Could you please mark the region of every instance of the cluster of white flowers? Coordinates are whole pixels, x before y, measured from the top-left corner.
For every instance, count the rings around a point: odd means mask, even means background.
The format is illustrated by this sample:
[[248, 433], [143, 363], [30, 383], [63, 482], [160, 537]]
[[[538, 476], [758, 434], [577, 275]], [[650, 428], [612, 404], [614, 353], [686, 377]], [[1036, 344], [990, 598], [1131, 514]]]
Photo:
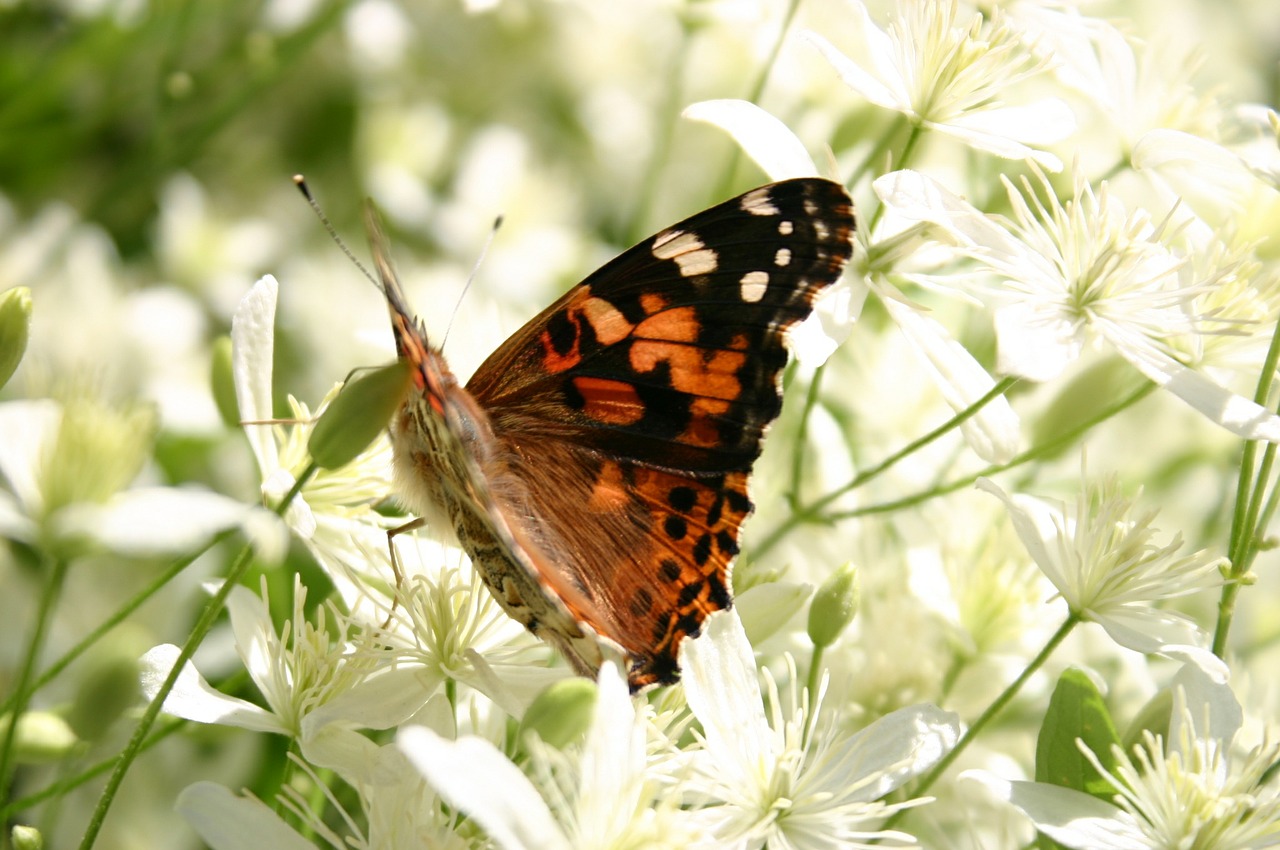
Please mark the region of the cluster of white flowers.
[[[361, 0], [343, 19], [355, 73], [367, 183], [395, 225], [428, 228], [449, 256], [426, 268], [401, 251], [407, 289], [448, 305], [499, 204], [508, 221], [447, 339], [450, 362], [463, 375], [566, 281], [618, 247], [574, 233], [575, 203], [657, 224], [707, 182], [703, 160], [724, 161], [725, 184], [745, 188], [746, 163], [724, 155], [724, 136], [770, 180], [821, 174], [848, 185], [858, 208], [857, 246], [849, 270], [794, 335], [785, 407], [757, 464], [732, 610], [714, 614], [680, 650], [680, 684], [633, 696], [614, 662], [587, 683], [502, 611], [445, 530], [399, 532], [385, 435], [338, 468], [317, 469], [309, 440], [340, 391], [316, 388], [388, 350], [382, 302], [347, 269], [292, 257], [279, 228], [257, 215], [219, 223], [192, 176], [174, 176], [161, 200], [158, 257], [180, 286], [133, 291], [101, 235], [58, 207], [0, 237], [0, 278], [26, 284], [39, 268], [68, 308], [0, 298], [0, 345], [14, 311], [34, 312], [22, 370], [70, 371], [83, 352], [121, 352], [86, 386], [0, 401], [0, 528], [13, 544], [1, 567], [8, 583], [33, 562], [52, 577], [41, 605], [98, 594], [132, 613], [140, 602], [65, 578], [78, 562], [195, 553], [205, 540], [247, 536], [261, 576], [237, 585], [207, 555], [176, 589], [225, 595], [229, 620], [192, 660], [168, 612], [133, 616], [150, 649], [129, 673], [169, 716], [287, 739], [265, 799], [241, 788], [256, 779], [239, 757], [195, 782], [176, 755], [150, 793], [211, 848], [720, 848], [806, 850], [891, 846], [1017, 848], [1045, 836], [1069, 848], [1280, 847], [1274, 629], [1280, 599], [1271, 547], [1280, 294], [1280, 117], [1253, 92], [1230, 98], [1218, 81], [1238, 82], [1242, 59], [1179, 52], [1174, 30], [1204, 10], [1137, 2], [1128, 22], [1067, 1], [810, 0], [795, 17], [747, 0], [699, 4], [642, 3], [611, 13], [527, 0], [475, 0], [427, 15], [386, 0]], [[488, 29], [545, 35], [579, 76], [581, 145], [620, 167], [614, 191], [582, 199], [518, 124], [474, 126], [456, 101], [396, 80], [416, 67], [414, 38], [447, 55], [463, 43], [497, 45]], [[248, 444], [220, 446], [207, 477], [171, 487], [152, 456], [156, 434], [209, 435], [218, 427], [214, 394], [191, 391], [208, 359], [185, 350], [207, 323], [192, 290], [231, 325], [223, 378]], [[0, 744], [0, 791], [37, 738], [27, 718], [56, 720], [60, 759], [89, 736], [42, 697], [43, 680], [28, 666], [3, 710], [25, 712]], [[310, 11], [268, 3], [266, 29], [297, 30]], [[281, 387], [281, 349], [312, 362], [302, 386]], [[109, 316], [116, 335], [66, 335], [67, 321]], [[53, 618], [51, 646], [64, 652], [87, 632]], [[503, 102], [528, 111], [526, 80], [515, 73]], [[48, 632], [43, 606], [30, 629], [33, 660]], [[17, 614], [26, 597], [0, 593], [0, 611]], [[601, 232], [638, 234], [649, 227], [610, 221]], [[762, 74], [761, 96], [730, 100]], [[448, 309], [424, 317], [439, 340]], [[283, 563], [308, 565], [282, 582]], [[280, 277], [250, 278], [268, 262]]]

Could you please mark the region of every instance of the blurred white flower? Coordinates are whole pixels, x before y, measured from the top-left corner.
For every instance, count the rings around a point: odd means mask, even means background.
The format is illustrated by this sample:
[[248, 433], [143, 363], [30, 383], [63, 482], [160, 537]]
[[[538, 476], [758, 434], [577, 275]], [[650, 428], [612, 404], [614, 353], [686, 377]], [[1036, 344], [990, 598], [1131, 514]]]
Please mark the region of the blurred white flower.
[[[1280, 418], [1180, 362], [1170, 352], [1171, 336], [1200, 334], [1207, 319], [1194, 313], [1194, 300], [1204, 292], [1205, 282], [1184, 280], [1181, 271], [1186, 262], [1165, 243], [1169, 235], [1141, 209], [1129, 214], [1103, 183], [1098, 192], [1077, 176], [1072, 197], [1060, 202], [1042, 175], [1039, 192], [1025, 177], [1020, 189], [1005, 179], [1013, 219], [986, 215], [926, 176], [909, 170], [887, 174], [875, 182], [876, 192], [899, 216], [942, 226], [954, 240], [956, 257], [968, 257], [999, 282], [984, 289], [996, 304], [995, 325], [998, 341], [998, 371], [1040, 381], [1056, 378], [1092, 341], [1102, 340], [1147, 377], [1214, 422], [1245, 438], [1280, 441]], [[972, 291], [967, 275], [916, 275], [934, 284]]]
[[693, 837], [685, 823], [685, 812], [675, 806], [675, 795], [648, 769], [646, 749], [647, 725], [644, 712], [631, 700], [625, 681], [612, 662], [606, 662], [600, 669], [597, 697], [590, 728], [580, 750], [562, 753], [530, 737], [531, 769], [538, 781], [537, 786], [487, 739], [471, 736], [451, 741], [422, 726], [403, 728], [396, 739], [402, 750], [446, 801], [469, 815], [503, 850], [592, 850], [606, 847], [621, 850], [653, 850], [685, 848]]
[[1161, 601], [1185, 596], [1222, 584], [1221, 558], [1212, 556], [1205, 550], [1175, 558], [1182, 542], [1180, 533], [1164, 546], [1153, 543], [1155, 511], [1134, 515], [1137, 501], [1119, 496], [1115, 481], [1089, 482], [1082, 490], [1073, 511], [1064, 504], [1023, 495], [1010, 495], [988, 479], [981, 479], [977, 486], [1004, 501], [1017, 534], [1036, 564], [1057, 589], [1073, 615], [1100, 624], [1118, 644], [1145, 653], [1175, 650], [1183, 654], [1197, 654], [1190, 648], [1207, 644], [1208, 637], [1190, 617], [1154, 607]]
[[830, 716], [819, 721], [821, 693], [810, 706], [808, 691], [799, 696], [792, 664], [789, 696], [784, 702], [772, 677], [767, 674], [768, 698], [761, 694], [753, 653], [735, 613], [731, 610], [709, 616], [698, 638], [685, 641], [681, 650], [681, 672], [689, 707], [702, 726], [702, 748], [688, 754], [693, 773], [683, 785], [687, 797], [701, 806], [692, 814], [713, 836], [696, 846], [758, 850], [765, 847], [797, 850], [871, 847], [885, 840], [910, 841], [907, 834], [876, 829], [878, 823], [895, 812], [927, 801], [920, 799], [880, 802], [883, 797], [930, 768], [957, 742], [961, 730], [958, 716], [926, 705], [896, 711], [853, 735], [843, 731]]
[[1235, 850], [1263, 850], [1280, 844], [1280, 788], [1272, 776], [1280, 751], [1275, 743], [1262, 744], [1246, 752], [1234, 752], [1233, 743], [1241, 722], [1241, 709], [1225, 680], [1218, 681], [1189, 665], [1180, 672], [1173, 689], [1174, 705], [1167, 739], [1144, 730], [1142, 741], [1128, 753], [1114, 747], [1115, 768], [1108, 770], [1096, 755], [1077, 742], [1090, 762], [1112, 785], [1116, 794], [1111, 802], [1076, 790], [1045, 783], [1007, 782], [979, 772], [968, 774], [1023, 811], [1042, 833], [1062, 845], [1081, 850], [1165, 850], [1169, 848], [1228, 848]]
[[884, 30], [875, 24], [862, 0], [850, 0], [852, 31], [845, 52], [817, 33], [806, 34], [849, 86], [872, 103], [900, 113], [924, 127], [952, 137], [976, 149], [1010, 159], [1031, 159], [1050, 171], [1062, 168], [1060, 159], [1042, 148], [1068, 136], [1076, 129], [1074, 116], [1062, 100], [1050, 97], [1020, 106], [1005, 105], [1001, 97], [1013, 86], [1043, 71], [1048, 64], [1022, 45], [1017, 33], [996, 16], [989, 20], [976, 13], [967, 23], [959, 20], [960, 10], [957, 0], [905, 0], [896, 5], [893, 19]]

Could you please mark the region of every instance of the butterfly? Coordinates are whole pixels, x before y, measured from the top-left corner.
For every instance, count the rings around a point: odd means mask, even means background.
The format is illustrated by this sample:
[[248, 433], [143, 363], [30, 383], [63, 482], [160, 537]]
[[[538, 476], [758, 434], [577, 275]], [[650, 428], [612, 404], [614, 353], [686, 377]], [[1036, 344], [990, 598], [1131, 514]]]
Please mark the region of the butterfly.
[[782, 408], [778, 376], [786, 363], [785, 332], [810, 313], [816, 296], [839, 277], [852, 251], [855, 223], [851, 200], [840, 184], [820, 178], [800, 178], [766, 185], [702, 211], [635, 245], [587, 277], [499, 345], [463, 387], [408, 308], [375, 213], [365, 214], [376, 267], [388, 303], [398, 356], [409, 364], [413, 384], [390, 425], [395, 485], [402, 502], [434, 530], [452, 530], [499, 604], [512, 617], [555, 647], [580, 675], [595, 675], [607, 647], [626, 656], [632, 691], [677, 680], [679, 643], [697, 633], [708, 614], [731, 606], [730, 565], [739, 550], [739, 528], [752, 509], [746, 486], [766, 429]]

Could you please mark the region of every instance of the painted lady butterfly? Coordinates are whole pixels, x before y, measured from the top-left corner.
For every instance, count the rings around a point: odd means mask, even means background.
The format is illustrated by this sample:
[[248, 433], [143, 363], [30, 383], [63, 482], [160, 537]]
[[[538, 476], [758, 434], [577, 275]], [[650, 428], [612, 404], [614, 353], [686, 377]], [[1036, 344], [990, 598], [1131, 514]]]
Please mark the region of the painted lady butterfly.
[[501, 345], [462, 387], [408, 310], [374, 214], [367, 215], [371, 242], [390, 311], [399, 356], [410, 362], [415, 386], [390, 424], [397, 486], [406, 504], [434, 529], [452, 528], [504, 611], [557, 648], [579, 673], [593, 675], [602, 661], [602, 641], [628, 656], [632, 690], [677, 679], [677, 648], [712, 612], [732, 605], [728, 567], [739, 550], [739, 527], [752, 508], [746, 485], [765, 430], [781, 409], [778, 375], [786, 362], [785, 332], [810, 313], [815, 296], [838, 278], [851, 254], [854, 219], [850, 198], [840, 184], [805, 177], [766, 185], [690, 217], [631, 248], [575, 286]]

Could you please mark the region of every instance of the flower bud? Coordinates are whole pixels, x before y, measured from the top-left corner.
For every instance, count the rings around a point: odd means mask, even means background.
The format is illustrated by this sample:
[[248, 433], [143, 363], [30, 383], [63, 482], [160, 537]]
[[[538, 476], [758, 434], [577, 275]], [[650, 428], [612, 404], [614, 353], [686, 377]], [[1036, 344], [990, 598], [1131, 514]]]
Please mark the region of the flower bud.
[[348, 381], [321, 414], [308, 440], [308, 452], [319, 467], [326, 469], [340, 468], [355, 459], [384, 430], [403, 401], [409, 387], [410, 371], [406, 361], [397, 361], [391, 364], [365, 372]]
[[229, 427], [238, 427], [240, 420], [239, 407], [235, 389], [232, 362], [232, 343], [230, 337], [224, 335], [214, 341], [210, 374], [211, 392], [221, 419]]
[[72, 703], [65, 716], [68, 723], [81, 740], [99, 740], [114, 722], [139, 700], [139, 677], [138, 654], [130, 641], [117, 641], [108, 649], [100, 651], [80, 680]]
[[[42, 764], [55, 762], [67, 757], [79, 743], [73, 731], [62, 718], [48, 711], [28, 711], [20, 716], [15, 735], [14, 753], [16, 762], [20, 764]], [[0, 717], [0, 734], [7, 732], [7, 726], [12, 720], [11, 713]]]
[[536, 697], [525, 712], [521, 725], [522, 731], [530, 731], [536, 734], [548, 745], [561, 749], [583, 737], [589, 725], [597, 696], [595, 684], [586, 679], [574, 677], [553, 683]]
[[43, 850], [44, 845], [42, 833], [35, 827], [23, 825], [15, 825], [11, 832], [11, 844], [14, 850]]
[[0, 294], [0, 389], [4, 386], [19, 364], [27, 348], [32, 311], [32, 303], [29, 287], [16, 287]]
[[831, 575], [816, 592], [810, 606], [808, 625], [808, 633], [815, 646], [825, 648], [835, 641], [856, 615], [859, 601], [859, 588], [856, 571], [852, 564], [845, 564]]

